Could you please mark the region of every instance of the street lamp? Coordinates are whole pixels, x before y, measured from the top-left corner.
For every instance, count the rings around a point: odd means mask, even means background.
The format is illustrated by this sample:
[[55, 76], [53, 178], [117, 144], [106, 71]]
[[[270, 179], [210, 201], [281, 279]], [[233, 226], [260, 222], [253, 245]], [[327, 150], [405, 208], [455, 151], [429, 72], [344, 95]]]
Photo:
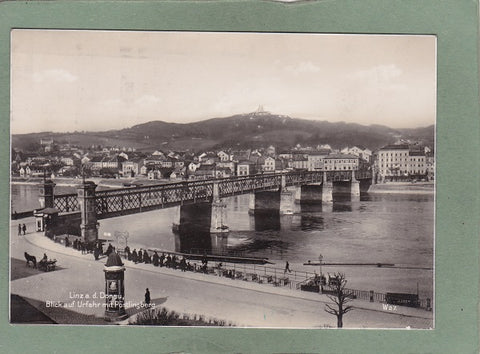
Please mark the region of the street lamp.
[[320, 276], [322, 276], [322, 265], [323, 257], [321, 253], [319, 256], [319, 266]]

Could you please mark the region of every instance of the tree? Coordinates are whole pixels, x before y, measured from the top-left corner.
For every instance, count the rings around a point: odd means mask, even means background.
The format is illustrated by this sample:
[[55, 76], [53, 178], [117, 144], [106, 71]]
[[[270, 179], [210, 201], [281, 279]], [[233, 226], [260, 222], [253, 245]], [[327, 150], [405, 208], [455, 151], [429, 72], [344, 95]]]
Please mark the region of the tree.
[[327, 297], [335, 303], [335, 306], [328, 304], [325, 305], [325, 311], [337, 317], [337, 327], [342, 329], [343, 325], [343, 315], [352, 310], [353, 310], [353, 306], [347, 305], [354, 297], [352, 293], [345, 289], [347, 281], [344, 273], [336, 273], [330, 278], [329, 283], [331, 290], [325, 291], [323, 292], [328, 292]]

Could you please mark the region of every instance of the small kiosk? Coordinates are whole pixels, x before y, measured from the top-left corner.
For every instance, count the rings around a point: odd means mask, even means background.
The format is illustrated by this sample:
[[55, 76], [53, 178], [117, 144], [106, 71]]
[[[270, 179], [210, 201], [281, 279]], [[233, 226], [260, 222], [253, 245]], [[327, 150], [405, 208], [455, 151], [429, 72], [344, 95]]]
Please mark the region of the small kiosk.
[[59, 211], [54, 208], [43, 208], [45, 209], [36, 210], [34, 211], [35, 223], [37, 232], [44, 232], [48, 236], [47, 232], [50, 226], [56, 225], [58, 217]]
[[113, 322], [120, 321], [126, 319], [128, 316], [125, 311], [124, 302], [125, 298], [124, 281], [124, 276], [125, 268], [119, 255], [115, 251], [110, 253], [104, 268], [105, 278], [105, 290], [106, 306], [104, 318], [106, 321]]

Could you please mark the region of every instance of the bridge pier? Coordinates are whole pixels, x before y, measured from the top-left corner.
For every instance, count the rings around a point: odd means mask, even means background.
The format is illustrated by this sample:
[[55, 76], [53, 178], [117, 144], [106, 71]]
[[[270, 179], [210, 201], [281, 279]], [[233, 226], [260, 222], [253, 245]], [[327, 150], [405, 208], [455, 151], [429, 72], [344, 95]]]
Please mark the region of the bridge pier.
[[[202, 203], [182, 205], [177, 209], [172, 226], [172, 231], [176, 233], [184, 232], [183, 228], [187, 225], [201, 225], [205, 226], [208, 221], [209, 230], [210, 234], [225, 234], [229, 232], [229, 229], [227, 225], [227, 221], [226, 204], [220, 199], [219, 187], [217, 183], [213, 183], [213, 190], [212, 203]], [[191, 228], [192, 232], [195, 228]]]
[[220, 234], [229, 232], [229, 229], [227, 225], [226, 204], [221, 200], [220, 196], [219, 187], [218, 183], [213, 183], [213, 200], [211, 206], [211, 216], [210, 229], [210, 233], [218, 233]]
[[54, 208], [54, 188], [56, 184], [51, 180], [49, 179], [50, 180], [45, 180], [43, 183], [38, 185], [39, 187], [39, 201], [42, 209], [47, 208]]
[[280, 193], [280, 202], [279, 209], [280, 215], [284, 215], [293, 214], [295, 210], [295, 201], [296, 191], [292, 189], [293, 190], [289, 190], [283, 189]]
[[352, 202], [353, 201], [359, 201], [360, 199], [360, 183], [359, 181], [355, 179], [355, 174], [353, 170], [351, 185], [350, 192]]
[[174, 233], [178, 233], [180, 231], [181, 215], [181, 206], [177, 206], [176, 208], [175, 206], [175, 213], [173, 219], [172, 226], [172, 230]]
[[223, 201], [219, 200], [215, 201], [211, 204], [211, 216], [210, 229], [210, 233], [215, 233], [219, 234], [228, 233], [229, 229], [227, 225], [226, 205]]
[[331, 181], [327, 181], [327, 177], [325, 172], [323, 175], [322, 192], [322, 203], [333, 203], [333, 182]]
[[97, 221], [96, 207], [95, 192], [97, 186], [94, 182], [86, 181], [77, 187], [77, 196], [80, 208], [81, 218], [80, 231], [84, 242], [89, 243], [95, 243], [98, 239], [98, 227], [99, 223]]

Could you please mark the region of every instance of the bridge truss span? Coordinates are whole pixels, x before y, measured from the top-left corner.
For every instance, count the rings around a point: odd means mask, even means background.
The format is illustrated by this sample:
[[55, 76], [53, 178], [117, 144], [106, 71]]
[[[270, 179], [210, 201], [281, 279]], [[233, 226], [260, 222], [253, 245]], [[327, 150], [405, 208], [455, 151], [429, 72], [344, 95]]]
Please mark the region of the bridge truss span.
[[79, 211], [80, 209], [79, 202], [78, 204], [77, 194], [64, 194], [60, 195], [55, 195], [54, 198], [54, 207], [60, 211], [63, 212], [70, 212]]
[[200, 202], [208, 202], [212, 200], [213, 192], [213, 183], [205, 183], [205, 181], [186, 182], [138, 187], [100, 191], [95, 194], [97, 219], [102, 219], [117, 216], [176, 206], [184, 204], [190, 204]]
[[[98, 219], [102, 219], [117, 216], [136, 213], [165, 208], [186, 204], [192, 204], [202, 202], [211, 202], [215, 199], [260, 191], [275, 190], [290, 186], [298, 186], [311, 183], [322, 183], [326, 172], [326, 181], [343, 181], [352, 179], [352, 171], [296, 171], [284, 173], [267, 173], [259, 175], [244, 176], [221, 179], [200, 180], [186, 181], [165, 184], [130, 187], [98, 191], [94, 193], [96, 214]], [[61, 212], [68, 212], [80, 210], [77, 194], [54, 195], [54, 206]], [[367, 174], [359, 175], [356, 171], [355, 178], [372, 178]]]

